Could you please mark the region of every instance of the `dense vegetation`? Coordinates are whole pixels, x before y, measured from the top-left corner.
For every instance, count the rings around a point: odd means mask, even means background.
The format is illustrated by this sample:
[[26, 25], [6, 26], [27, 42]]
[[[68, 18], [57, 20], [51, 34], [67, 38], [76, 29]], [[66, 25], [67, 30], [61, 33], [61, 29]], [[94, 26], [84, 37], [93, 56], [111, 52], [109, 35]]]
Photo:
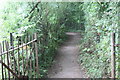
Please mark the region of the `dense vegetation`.
[[31, 35], [36, 32], [38, 34], [38, 38], [40, 43], [38, 44], [39, 48], [39, 57], [40, 75], [42, 77], [46, 75], [47, 69], [51, 64], [56, 50], [58, 46], [58, 42], [59, 44], [65, 38], [64, 34], [65, 30], [64, 24], [61, 23], [61, 19], [64, 18], [63, 12], [62, 5], [62, 7], [59, 6], [63, 4], [55, 3], [42, 3], [36, 2], [38, 3], [7, 3], [5, 4], [3, 9], [1, 9], [1, 15], [2, 15], [0, 19], [1, 21], [0, 28], [1, 28], [0, 32], [4, 34], [1, 34], [0, 37], [1, 37], [0, 40], [3, 41], [5, 39], [9, 39], [9, 33], [14, 33], [13, 36], [15, 37], [20, 36], [24, 36], [28, 34]]
[[[119, 29], [120, 23], [119, 25], [120, 20], [119, 17], [120, 3], [110, 2], [91, 2], [81, 3], [83, 2], [77, 3], [50, 3], [30, 2], [21, 2], [17, 3], [4, 3], [4, 7], [0, 9], [0, 33], [2, 33], [0, 36], [0, 41], [2, 41], [5, 39], [9, 38], [9, 34], [10, 32], [14, 33], [14, 36], [24, 36], [27, 34], [32, 34], [36, 32], [37, 32], [40, 43], [38, 44], [39, 48], [39, 57], [40, 71], [41, 77], [45, 77], [46, 73], [47, 75], [47, 70], [53, 61], [54, 56], [56, 50], [58, 46], [65, 38], [65, 32], [68, 31], [77, 31], [81, 32], [83, 38], [81, 39], [80, 44], [80, 63], [87, 69], [87, 73], [90, 77], [94, 77], [98, 78], [103, 77], [109, 77], [110, 75], [110, 33], [112, 32], [116, 32], [117, 36], [116, 40], [118, 44], [120, 42], [119, 38], [120, 36], [117, 34], [120, 34]], [[119, 59], [120, 55], [116, 54], [117, 56], [116, 62], [117, 62], [116, 70], [117, 72], [117, 76], [115, 77], [119, 77], [120, 71], [120, 61]], [[119, 52], [118, 48], [116, 53], [120, 53]]]
[[[82, 51], [80, 56], [80, 60], [82, 64], [83, 64], [86, 69], [87, 67], [87, 73], [91, 76], [89, 77], [94, 77], [98, 78], [103, 77], [110, 77], [111, 66], [110, 63], [110, 57], [111, 55], [110, 50], [111, 32], [115, 32], [118, 37], [116, 37], [116, 45], [118, 42], [119, 38], [119, 28], [118, 24], [120, 21], [119, 16], [118, 18], [119, 12], [120, 3], [110, 2], [111, 3], [100, 2], [102, 3], [97, 2], [95, 3], [83, 3], [83, 7], [82, 9], [84, 13], [84, 17], [85, 21], [84, 23], [85, 29], [85, 33], [84, 31], [83, 36], [80, 47]], [[116, 54], [117, 59], [116, 57], [117, 66], [116, 64], [117, 77], [119, 77], [119, 61], [120, 61], [118, 57], [119, 57], [119, 54]], [[119, 53], [119, 51], [118, 49], [116, 53]]]

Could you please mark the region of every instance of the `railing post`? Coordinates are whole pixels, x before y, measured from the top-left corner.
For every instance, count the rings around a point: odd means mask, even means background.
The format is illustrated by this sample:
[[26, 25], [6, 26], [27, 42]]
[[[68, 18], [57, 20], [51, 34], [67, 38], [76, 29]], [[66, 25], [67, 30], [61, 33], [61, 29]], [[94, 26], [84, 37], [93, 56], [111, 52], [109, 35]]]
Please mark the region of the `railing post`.
[[14, 65], [13, 63], [13, 67], [14, 71], [17, 71], [17, 67], [16, 69], [17, 64], [14, 54], [14, 46], [13, 35], [14, 34], [10, 33], [10, 48], [8, 49], [13, 49], [13, 51], [11, 53]]
[[35, 42], [35, 47], [36, 59], [36, 66], [37, 78], [39, 74], [39, 73], [38, 60], [38, 51], [37, 42], [38, 41], [37, 38], [37, 34], [35, 32], [34, 36], [37, 41]]
[[[0, 60], [3, 61], [2, 54], [1, 56], [2, 52], [2, 46], [0, 42], [0, 56], [1, 54], [0, 58], [2, 58]], [[3, 69], [3, 64], [0, 63], [1, 64], [2, 72], [2, 80], [4, 80], [4, 69], [3, 71], [4, 67]], [[0, 70], [1, 70], [1, 69], [0, 68]]]
[[111, 78], [115, 78], [115, 33], [111, 33]]

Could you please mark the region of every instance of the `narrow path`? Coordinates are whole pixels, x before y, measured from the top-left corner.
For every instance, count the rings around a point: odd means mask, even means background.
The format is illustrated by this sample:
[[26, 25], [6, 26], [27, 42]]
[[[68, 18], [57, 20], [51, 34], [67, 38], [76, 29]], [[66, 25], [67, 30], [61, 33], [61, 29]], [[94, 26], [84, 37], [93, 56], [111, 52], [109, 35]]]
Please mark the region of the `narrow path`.
[[62, 45], [64, 46], [61, 46], [58, 50], [58, 51], [55, 61], [53, 65], [49, 71], [48, 76], [50, 78], [86, 78], [85, 72], [82, 70], [82, 66], [81, 66], [77, 63], [79, 51], [79, 47], [77, 46], [79, 46], [80, 34], [78, 33], [69, 32], [65, 34], [69, 35], [68, 36], [68, 40]]

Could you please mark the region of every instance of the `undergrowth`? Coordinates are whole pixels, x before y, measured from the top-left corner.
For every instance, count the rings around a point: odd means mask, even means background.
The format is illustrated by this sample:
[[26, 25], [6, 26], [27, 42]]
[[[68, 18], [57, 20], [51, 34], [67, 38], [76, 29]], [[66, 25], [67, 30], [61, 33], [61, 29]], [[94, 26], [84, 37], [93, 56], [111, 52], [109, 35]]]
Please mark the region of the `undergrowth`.
[[[79, 60], [82, 65], [87, 69], [87, 73], [90, 77], [94, 78], [98, 78], [111, 77], [111, 46], [110, 48], [111, 42], [111, 33], [114, 32], [115, 32], [116, 36], [116, 44], [119, 43], [119, 20], [120, 20], [118, 15], [120, 8], [119, 10], [120, 3], [114, 2], [94, 2], [90, 3], [82, 3], [84, 4], [83, 7], [84, 17], [85, 21], [84, 22], [85, 30], [83, 34], [83, 37], [80, 44], [80, 56]], [[118, 63], [115, 65], [116, 71], [116, 78], [119, 78], [120, 70], [119, 72], [120, 61], [119, 54], [115, 54], [116, 56], [116, 61], [114, 62]], [[114, 53], [120, 53], [118, 48], [116, 48], [116, 52]]]
[[[80, 51], [79, 60], [80, 64], [82, 64], [87, 71], [87, 75], [89, 75], [89, 77], [93, 78], [97, 78], [110, 77], [110, 55], [109, 55], [105, 52], [103, 52], [103, 50], [101, 51], [98, 50], [103, 49], [101, 48], [97, 45], [94, 44], [96, 43], [92, 43], [92, 40], [87, 40], [85, 41], [83, 36], [83, 39], [80, 41], [84, 43], [82, 43], [81, 43], [80, 47]], [[84, 39], [84, 42], [83, 41]]]

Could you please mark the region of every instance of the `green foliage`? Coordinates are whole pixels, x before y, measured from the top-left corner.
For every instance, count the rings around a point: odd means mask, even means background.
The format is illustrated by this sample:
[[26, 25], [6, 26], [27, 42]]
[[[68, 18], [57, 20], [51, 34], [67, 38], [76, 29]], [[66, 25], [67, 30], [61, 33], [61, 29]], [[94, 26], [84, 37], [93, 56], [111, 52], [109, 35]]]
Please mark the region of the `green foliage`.
[[[87, 72], [90, 76], [91, 77], [99, 78], [104, 77], [110, 77], [111, 66], [109, 65], [111, 64], [110, 61], [111, 56], [110, 51], [110, 44], [111, 32], [116, 32], [116, 35], [118, 35], [118, 28], [119, 30], [118, 22], [119, 20], [117, 14], [118, 16], [118, 3], [112, 2], [91, 2], [87, 3], [84, 3], [83, 5], [83, 9], [85, 21], [85, 32], [83, 36], [84, 36], [82, 44], [80, 46], [82, 50], [80, 51], [82, 51], [80, 55], [80, 60], [83, 65], [87, 68]], [[117, 66], [119, 65], [116, 65], [116, 70], [118, 71], [116, 78], [120, 76], [118, 74], [120, 71], [117, 70], [120, 69]], [[117, 37], [116, 40], [117, 41], [118, 41]], [[118, 60], [117, 62], [119, 63]], [[119, 59], [118, 57], [117, 59]]]
[[[1, 22], [0, 27], [1, 28], [0, 32], [5, 34], [0, 35], [1, 39], [2, 42], [4, 36], [5, 38], [9, 37], [9, 32], [14, 32], [14, 34], [13, 34], [15, 38], [18, 36], [23, 36], [23, 40], [27, 34], [32, 35], [33, 33], [37, 33], [38, 35], [38, 40], [39, 44], [38, 45], [39, 49], [38, 49], [39, 54], [39, 58], [40, 74], [41, 74], [40, 77], [45, 77], [47, 73], [47, 70], [50, 66], [52, 64], [55, 53], [56, 50], [58, 46], [65, 38], [65, 25], [62, 23], [61, 25], [60, 21], [62, 17], [64, 14], [62, 11], [63, 7], [64, 8], [61, 3], [39, 3], [34, 9], [34, 6], [38, 3], [36, 2], [31, 2], [21, 3], [17, 2], [19, 3], [11, 3], [6, 4], [5, 8], [1, 9], [1, 12], [2, 16], [0, 18]], [[33, 10], [30, 14], [30, 12], [33, 8]], [[36, 73], [34, 71], [32, 75]], [[35, 60], [33, 56], [33, 61]]]
[[[56, 49], [57, 49], [59, 43], [64, 40], [65, 36], [64, 35], [65, 31], [65, 27], [63, 23], [62, 25], [60, 22], [61, 16], [62, 14], [63, 16], [63, 12], [60, 10], [62, 10], [61, 3], [40, 3], [32, 13], [31, 18], [30, 16], [29, 21], [35, 24], [35, 25], [32, 29], [28, 29], [27, 32], [29, 34], [31, 34], [31, 32], [37, 32], [39, 41], [40, 43], [38, 44], [39, 48], [39, 56], [40, 72], [41, 76], [39, 77], [46, 77], [47, 71], [47, 70], [50, 66], [52, 64]], [[33, 29], [34, 29], [34, 31], [30, 31]], [[59, 15], [60, 13], [61, 15]]]
[[[18, 30], [20, 32], [19, 28], [24, 27], [30, 25], [30, 22], [29, 24], [28, 19], [23, 20], [25, 15], [26, 15], [25, 12], [27, 4], [26, 6], [25, 3], [7, 3], [5, 4], [4, 4], [2, 9], [0, 9], [0, 16], [1, 14], [0, 19], [1, 22], [0, 25], [1, 30], [0, 28], [0, 33], [2, 33], [0, 36], [0, 41], [4, 40], [3, 39], [3, 37], [8, 37], [10, 32], [18, 33]], [[20, 7], [21, 6], [23, 7]], [[19, 33], [20, 34], [22, 33]]]
[[[21, 36], [23, 36], [23, 38], [28, 34], [32, 34], [36, 32], [38, 34], [39, 44], [38, 43], [39, 51], [40, 77], [45, 77], [47, 73], [47, 69], [49, 68], [53, 61], [56, 51], [56, 50], [61, 42], [66, 38], [65, 33], [67, 31], [74, 31], [78, 30], [83, 35], [83, 39], [81, 40], [80, 49], [81, 47], [80, 61], [84, 66], [87, 70], [87, 73], [92, 77], [98, 78], [103, 77], [109, 77], [110, 75], [110, 33], [112, 32], [116, 32], [117, 36], [116, 40], [118, 44], [120, 41], [120, 29], [119, 31], [120, 22], [119, 18], [120, 18], [119, 14], [120, 12], [120, 3], [118, 2], [89, 2], [81, 3], [83, 2], [77, 3], [39, 3], [36, 7], [34, 6], [38, 3], [36, 2], [17, 2], [15, 3], [7, 3], [1, 8], [0, 9], [0, 33], [1, 33], [0, 37], [0, 41], [2, 41], [7, 38], [9, 37], [9, 32], [13, 32], [14, 37]], [[119, 77], [120, 71], [120, 54], [116, 54], [117, 60], [116, 59], [117, 64], [116, 69], [117, 71], [117, 77]], [[117, 47], [117, 52], [115, 53], [120, 53], [120, 51]], [[35, 74], [34, 71], [33, 74]]]
[[[62, 22], [64, 21], [64, 23], [66, 27], [68, 30], [69, 31], [80, 30], [84, 30], [84, 19], [83, 15], [84, 17], [84, 12], [82, 10], [82, 3], [66, 3], [65, 9], [63, 13], [64, 13], [64, 20]], [[65, 4], [64, 2], [63, 7]]]

